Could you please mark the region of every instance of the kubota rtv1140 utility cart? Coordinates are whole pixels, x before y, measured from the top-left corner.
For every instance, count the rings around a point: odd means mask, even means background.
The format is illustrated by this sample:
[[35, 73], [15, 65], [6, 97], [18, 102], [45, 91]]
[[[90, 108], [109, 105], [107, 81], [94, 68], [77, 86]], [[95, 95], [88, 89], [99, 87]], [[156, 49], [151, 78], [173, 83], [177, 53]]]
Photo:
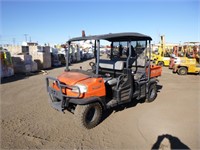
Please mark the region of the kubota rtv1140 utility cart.
[[[56, 78], [50, 77], [46, 78], [47, 89], [50, 99], [51, 106], [60, 112], [67, 110], [74, 114], [78, 124], [89, 129], [95, 127], [100, 122], [103, 112], [112, 107], [133, 101], [144, 99], [148, 102], [152, 102], [157, 96], [157, 77], [161, 75], [162, 69], [160, 66], [151, 65], [150, 56], [147, 58], [147, 52], [151, 55], [151, 37], [138, 33], [120, 33], [100, 35], [79, 37], [70, 39], [68, 42], [68, 49], [66, 53], [66, 68], [64, 72]], [[69, 52], [72, 44], [77, 41], [79, 41], [79, 48], [82, 40], [82, 44], [87, 41], [93, 41], [94, 56], [96, 57], [88, 64], [92, 67], [85, 71], [83, 66], [78, 69], [70, 69], [68, 61], [69, 59]], [[101, 40], [103, 45], [106, 43], [110, 49], [106, 50], [108, 55], [104, 55], [99, 51], [103, 48], [100, 44]]]

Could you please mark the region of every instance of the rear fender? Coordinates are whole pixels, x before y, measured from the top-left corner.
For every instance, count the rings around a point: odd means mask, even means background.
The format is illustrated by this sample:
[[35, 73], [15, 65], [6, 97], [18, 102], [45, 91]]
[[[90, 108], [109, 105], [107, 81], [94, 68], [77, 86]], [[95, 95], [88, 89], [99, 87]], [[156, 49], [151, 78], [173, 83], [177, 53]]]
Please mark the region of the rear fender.
[[146, 92], [148, 93], [149, 88], [152, 84], [156, 84], [156, 86], [159, 81], [157, 78], [151, 78], [148, 83], [147, 87], [146, 88]]

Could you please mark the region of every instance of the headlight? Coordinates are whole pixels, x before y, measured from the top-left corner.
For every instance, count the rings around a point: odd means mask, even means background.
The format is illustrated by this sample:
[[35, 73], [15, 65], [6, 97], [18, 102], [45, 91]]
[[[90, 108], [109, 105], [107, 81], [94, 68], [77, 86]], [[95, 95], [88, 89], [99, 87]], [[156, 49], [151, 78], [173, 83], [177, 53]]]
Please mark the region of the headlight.
[[54, 79], [53, 84], [54, 85], [58, 85], [58, 84]]
[[[72, 89], [72, 91], [78, 93], [80, 89], [80, 93], [84, 93], [87, 92], [88, 88], [87, 90], [87, 86], [80, 84], [75, 84], [75, 85]], [[78, 88], [79, 88], [79, 89], [78, 90]]]

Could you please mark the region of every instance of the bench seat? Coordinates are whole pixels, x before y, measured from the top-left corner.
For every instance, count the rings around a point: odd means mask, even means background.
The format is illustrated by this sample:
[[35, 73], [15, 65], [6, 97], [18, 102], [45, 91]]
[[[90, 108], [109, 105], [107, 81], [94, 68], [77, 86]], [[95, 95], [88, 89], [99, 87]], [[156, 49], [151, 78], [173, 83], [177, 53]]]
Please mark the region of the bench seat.
[[110, 69], [122, 71], [124, 68], [124, 61], [110, 60], [103, 60], [103, 59], [99, 61], [99, 67], [103, 69]]

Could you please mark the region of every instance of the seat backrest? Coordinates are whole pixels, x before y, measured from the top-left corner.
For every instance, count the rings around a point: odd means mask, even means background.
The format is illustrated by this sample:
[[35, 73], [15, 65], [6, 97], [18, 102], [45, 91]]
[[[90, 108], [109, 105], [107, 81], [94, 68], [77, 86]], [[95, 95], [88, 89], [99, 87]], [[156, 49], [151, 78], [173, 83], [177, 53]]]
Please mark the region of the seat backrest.
[[110, 60], [100, 60], [99, 65], [101, 68], [108, 69], [119, 70], [123, 70], [124, 68], [124, 61]]
[[145, 58], [144, 58], [140, 56], [137, 58], [137, 59], [132, 65], [132, 66], [136, 66], [136, 62], [137, 60], [137, 66], [139, 66], [144, 67], [145, 65]]

